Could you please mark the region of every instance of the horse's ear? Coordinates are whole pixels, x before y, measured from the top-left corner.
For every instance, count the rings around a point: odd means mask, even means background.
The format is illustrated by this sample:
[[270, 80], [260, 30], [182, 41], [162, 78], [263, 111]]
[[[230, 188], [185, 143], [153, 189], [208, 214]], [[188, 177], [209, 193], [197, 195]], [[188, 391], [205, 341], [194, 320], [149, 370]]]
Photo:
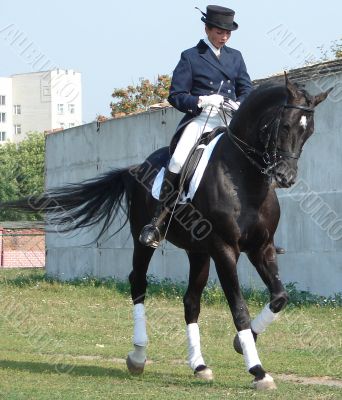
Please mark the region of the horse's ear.
[[286, 72], [284, 70], [285, 82], [286, 87], [290, 98], [294, 99], [298, 97], [298, 93], [296, 85], [291, 82], [288, 77]]
[[314, 99], [313, 103], [314, 107], [315, 107], [327, 98], [328, 94], [335, 88], [332, 87], [326, 91], [319, 94], [315, 96], [314, 95]]

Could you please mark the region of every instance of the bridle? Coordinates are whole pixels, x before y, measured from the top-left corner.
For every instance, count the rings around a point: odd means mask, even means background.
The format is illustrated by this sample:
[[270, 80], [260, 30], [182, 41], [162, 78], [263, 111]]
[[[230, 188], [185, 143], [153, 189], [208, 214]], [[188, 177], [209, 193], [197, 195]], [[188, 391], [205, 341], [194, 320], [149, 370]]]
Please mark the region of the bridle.
[[[252, 146], [251, 146], [236, 136], [228, 126], [226, 118], [224, 116], [224, 121], [226, 125], [228, 136], [232, 142], [244, 155], [261, 173], [272, 177], [275, 173], [275, 169], [282, 159], [299, 159], [301, 154], [301, 150], [297, 152], [290, 152], [282, 149], [277, 146], [280, 124], [283, 112], [286, 109], [297, 109], [307, 113], [314, 114], [314, 109], [306, 106], [298, 105], [284, 104], [279, 107], [277, 112], [273, 118], [258, 131], [263, 135], [266, 135], [263, 141], [265, 150], [261, 151]], [[262, 161], [257, 161], [257, 158]]]

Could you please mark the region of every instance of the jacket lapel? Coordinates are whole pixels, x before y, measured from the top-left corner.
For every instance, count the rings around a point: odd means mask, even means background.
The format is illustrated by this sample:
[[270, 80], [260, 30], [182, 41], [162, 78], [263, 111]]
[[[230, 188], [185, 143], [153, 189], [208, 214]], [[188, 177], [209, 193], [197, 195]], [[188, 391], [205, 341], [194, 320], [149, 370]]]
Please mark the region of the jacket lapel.
[[224, 46], [221, 50], [221, 52], [219, 62], [221, 66], [222, 69], [228, 78], [232, 79], [234, 77], [233, 68], [233, 62], [232, 60], [233, 54], [229, 47]]
[[229, 60], [229, 49], [225, 47], [221, 50], [220, 58], [218, 59], [215, 55], [205, 43], [202, 39], [198, 44], [197, 47], [199, 51], [200, 56], [204, 59], [209, 63], [220, 70], [228, 79], [230, 78], [229, 73], [230, 75]]

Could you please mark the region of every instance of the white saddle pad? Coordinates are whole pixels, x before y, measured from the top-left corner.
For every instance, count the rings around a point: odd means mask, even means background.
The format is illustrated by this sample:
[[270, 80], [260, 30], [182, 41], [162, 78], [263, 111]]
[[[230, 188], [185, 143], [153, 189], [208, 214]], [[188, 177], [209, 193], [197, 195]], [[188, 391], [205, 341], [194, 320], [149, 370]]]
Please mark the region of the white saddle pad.
[[[191, 180], [187, 194], [183, 192], [179, 199], [179, 203], [183, 204], [187, 202], [192, 200], [196, 192], [202, 178], [204, 172], [208, 163], [213, 150], [218, 141], [223, 134], [223, 133], [213, 139], [207, 146], [201, 145], [197, 148], [204, 148], [200, 161]], [[152, 194], [155, 199], [159, 199], [160, 192], [161, 186], [163, 180], [165, 169], [163, 166], [157, 175], [153, 184], [152, 190]]]

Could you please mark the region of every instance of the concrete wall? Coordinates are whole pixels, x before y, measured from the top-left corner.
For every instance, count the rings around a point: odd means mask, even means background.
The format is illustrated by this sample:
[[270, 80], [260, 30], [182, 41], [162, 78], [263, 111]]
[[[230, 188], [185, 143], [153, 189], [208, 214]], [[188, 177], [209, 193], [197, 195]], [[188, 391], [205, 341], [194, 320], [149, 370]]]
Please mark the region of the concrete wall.
[[[342, 101], [327, 101], [319, 106], [315, 115], [316, 132], [307, 144], [300, 162], [300, 172], [297, 185], [291, 189], [278, 191], [282, 209], [282, 216], [276, 239], [278, 244], [286, 247], [287, 253], [279, 257], [280, 275], [284, 282], [298, 282], [298, 287], [318, 294], [329, 295], [342, 291], [342, 237], [341, 225], [342, 207], [342, 170], [340, 164], [342, 149]], [[103, 124], [98, 133], [94, 123], [47, 136], [46, 179], [48, 188], [92, 177], [113, 167], [127, 166], [143, 161], [153, 150], [168, 144], [178, 122], [182, 115], [173, 108], [161, 110], [109, 121]], [[132, 242], [127, 228], [116, 236], [93, 245], [89, 245], [96, 235], [98, 228], [87, 231], [83, 230], [66, 235], [55, 233], [47, 235], [47, 272], [64, 280], [87, 275], [102, 277], [114, 276], [122, 279], [126, 279], [131, 269]], [[188, 264], [185, 252], [167, 243], [156, 251], [150, 266], [149, 273], [159, 278], [169, 278], [180, 281], [188, 280]], [[243, 285], [255, 287], [265, 287], [243, 254], [239, 262], [239, 275]], [[319, 92], [318, 82], [307, 82], [307, 87], [313, 92]], [[316, 216], [328, 212], [325, 224]], [[336, 75], [327, 73], [327, 78], [332, 82], [336, 80]], [[216, 279], [215, 269], [211, 267], [211, 279]], [[339, 82], [342, 77], [341, 71], [337, 76]], [[310, 205], [315, 199], [316, 205]]]

